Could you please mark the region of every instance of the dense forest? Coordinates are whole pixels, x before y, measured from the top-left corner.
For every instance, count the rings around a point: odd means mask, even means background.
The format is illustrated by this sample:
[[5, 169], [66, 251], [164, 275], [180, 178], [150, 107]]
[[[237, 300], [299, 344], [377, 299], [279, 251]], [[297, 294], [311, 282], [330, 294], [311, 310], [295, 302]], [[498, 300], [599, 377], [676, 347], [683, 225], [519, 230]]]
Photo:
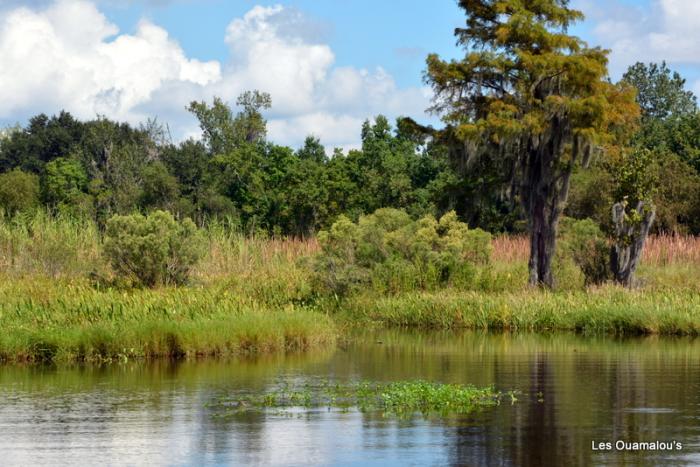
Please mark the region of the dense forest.
[[[234, 227], [247, 232], [266, 232], [279, 235], [308, 236], [332, 223], [342, 213], [353, 219], [382, 207], [402, 208], [414, 217], [429, 213], [437, 216], [454, 209], [463, 221], [492, 232], [523, 232], [526, 228], [525, 217], [511, 189], [509, 175], [487, 158], [469, 164], [446, 141], [424, 135], [401, 118], [394, 126], [382, 115], [361, 127], [362, 149], [327, 154], [320, 140], [310, 135], [298, 151], [267, 140], [263, 111], [271, 105], [270, 96], [256, 91], [243, 94], [237, 101], [238, 111], [216, 98], [212, 104], [193, 102], [188, 108], [199, 120], [203, 137], [174, 144], [165, 127], [154, 121], [135, 127], [101, 117], [82, 123], [66, 112], [50, 117], [42, 114], [31, 118], [26, 126], [5, 129], [0, 140], [0, 204], [8, 215], [44, 206], [54, 212], [94, 218], [102, 225], [111, 215], [165, 209], [201, 224], [214, 217], [225, 218]], [[594, 155], [590, 168], [574, 172], [565, 214], [574, 218], [592, 218], [605, 229], [611, 229], [611, 205], [631, 179], [652, 195], [657, 211], [656, 231], [700, 234], [700, 119], [695, 96], [684, 88], [685, 80], [663, 64], [637, 64], [631, 67], [622, 79], [638, 89], [637, 100], [642, 110], [641, 124], [633, 138], [634, 157], [624, 159], [611, 152]]]

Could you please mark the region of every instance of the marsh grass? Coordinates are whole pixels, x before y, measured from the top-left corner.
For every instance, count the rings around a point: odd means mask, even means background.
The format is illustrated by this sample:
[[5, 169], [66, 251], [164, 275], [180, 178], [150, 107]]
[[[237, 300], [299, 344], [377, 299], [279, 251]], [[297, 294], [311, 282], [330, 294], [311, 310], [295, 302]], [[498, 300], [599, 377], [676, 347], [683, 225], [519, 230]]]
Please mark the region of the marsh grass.
[[[684, 235], [674, 235], [662, 234], [660, 235], [651, 235], [645, 244], [642, 260], [642, 264], [651, 267], [656, 267], [677, 264], [687, 264], [700, 263], [700, 237]], [[522, 262], [527, 262], [529, 253], [529, 239], [525, 236], [514, 236], [500, 235], [493, 238], [493, 261], [507, 263]]]
[[80, 220], [66, 216], [51, 216], [41, 209], [31, 213], [19, 214], [11, 218], [0, 214], [0, 272], [7, 276], [45, 276], [54, 278], [63, 277], [84, 277], [92, 272], [105, 269], [105, 264], [101, 257], [101, 245], [97, 227], [93, 222]]
[[[410, 417], [417, 413], [427, 417], [467, 414], [476, 410], [498, 405], [503, 395], [491, 387], [481, 388], [465, 385], [436, 383], [423, 381], [404, 381], [388, 383], [366, 382], [344, 384], [325, 381], [317, 384], [307, 384], [302, 387], [286, 384], [260, 394], [243, 394], [233, 397], [225, 397], [208, 405], [215, 417], [226, 417], [252, 410], [301, 408], [339, 408], [345, 411], [355, 407], [362, 412], [373, 412], [400, 417]], [[513, 392], [507, 395], [511, 402], [518, 401]]]
[[374, 324], [382, 326], [449, 329], [463, 328], [621, 334], [700, 334], [700, 241], [694, 237], [650, 237], [639, 272], [641, 288], [629, 291], [610, 285], [582, 288], [573, 274], [563, 280], [572, 290], [551, 293], [527, 288], [527, 240], [520, 237], [495, 237], [491, 264], [480, 268], [470, 290], [453, 286], [422, 292], [381, 293], [370, 287], [343, 300], [316, 293], [310, 272], [311, 257], [319, 251], [318, 241], [244, 236], [223, 223], [211, 222], [204, 230], [207, 245], [205, 257], [195, 266], [188, 286], [147, 289], [122, 288], [112, 280], [112, 273], [101, 252], [102, 236], [94, 223], [39, 212], [0, 220], [0, 361], [112, 361], [120, 359], [242, 354], [332, 348], [339, 334], [338, 326]]
[[444, 291], [440, 293], [415, 293], [394, 297], [379, 298], [368, 296], [357, 297], [345, 307], [347, 319], [356, 323], [377, 324], [382, 326], [436, 329], [470, 329], [549, 332], [554, 331], [570, 331], [587, 334], [636, 335], [662, 334], [700, 336], [700, 294], [690, 291], [683, 292], [665, 291], [632, 291], [610, 286], [606, 286], [584, 292], [554, 293], [535, 290], [494, 294], [474, 292]]
[[219, 288], [166, 288], [155, 290], [120, 291], [112, 289], [100, 291], [85, 283], [55, 284], [48, 280], [12, 280], [0, 284], [0, 327], [4, 330], [0, 337], [0, 359], [7, 361], [89, 361], [93, 362], [163, 357], [221, 356], [254, 353], [301, 351], [335, 345], [336, 328], [328, 317], [290, 304], [284, 308], [269, 308]]

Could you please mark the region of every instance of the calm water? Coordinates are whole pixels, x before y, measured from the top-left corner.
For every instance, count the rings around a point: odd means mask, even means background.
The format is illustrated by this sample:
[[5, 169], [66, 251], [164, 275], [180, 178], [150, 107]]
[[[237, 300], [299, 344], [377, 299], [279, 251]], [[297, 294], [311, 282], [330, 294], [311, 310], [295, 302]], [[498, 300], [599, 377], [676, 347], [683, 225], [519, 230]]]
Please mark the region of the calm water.
[[[700, 464], [700, 340], [652, 339], [618, 341], [565, 336], [462, 334], [417, 334], [394, 332], [363, 336], [354, 343], [332, 353], [259, 359], [254, 361], [214, 361], [80, 368], [0, 367], [0, 464], [5, 465], [146, 465], [173, 464], [384, 465], [621, 465]], [[305, 382], [324, 378], [346, 381], [364, 379], [384, 381], [412, 379], [491, 385], [502, 391], [521, 390], [520, 401], [464, 417], [439, 420], [384, 418], [377, 414], [316, 410], [287, 413], [247, 413], [228, 418], [217, 417], [206, 403], [241, 392], [261, 391], [282, 381]], [[683, 450], [632, 452], [592, 451], [591, 443], [619, 441], [680, 441]]]

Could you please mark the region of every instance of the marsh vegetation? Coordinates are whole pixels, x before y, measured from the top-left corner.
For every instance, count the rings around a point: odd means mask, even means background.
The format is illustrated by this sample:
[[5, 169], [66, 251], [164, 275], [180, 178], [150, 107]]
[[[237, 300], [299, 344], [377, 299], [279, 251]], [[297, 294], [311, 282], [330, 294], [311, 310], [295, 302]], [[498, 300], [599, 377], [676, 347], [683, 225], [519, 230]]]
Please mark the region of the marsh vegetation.
[[[547, 331], [560, 330], [596, 334], [698, 334], [700, 318], [699, 267], [700, 243], [693, 237], [651, 237], [640, 268], [641, 287], [632, 291], [612, 284], [588, 285], [583, 271], [572, 258], [561, 263], [561, 287], [555, 291], [532, 290], [527, 284], [527, 240], [520, 237], [489, 236], [457, 224], [441, 232], [449, 219], [413, 222], [399, 213], [387, 213], [401, 220], [394, 230], [378, 235], [376, 218], [367, 218], [348, 239], [365, 257], [346, 249], [357, 261], [342, 263], [346, 272], [319, 278], [319, 264], [337, 258], [340, 239], [302, 240], [252, 237], [234, 232], [224, 224], [213, 222], [201, 231], [202, 259], [191, 266], [187, 285], [163, 284], [150, 288], [135, 284], [113, 269], [99, 230], [95, 224], [39, 211], [33, 214], [6, 218], [0, 223], [0, 326], [0, 357], [6, 361], [114, 361], [138, 358], [216, 356], [331, 348], [348, 327], [361, 326]], [[456, 245], [468, 252], [462, 263], [446, 262], [441, 249]], [[339, 285], [329, 286], [341, 282], [348, 293], [339, 294]], [[474, 254], [471, 245], [480, 245]]]

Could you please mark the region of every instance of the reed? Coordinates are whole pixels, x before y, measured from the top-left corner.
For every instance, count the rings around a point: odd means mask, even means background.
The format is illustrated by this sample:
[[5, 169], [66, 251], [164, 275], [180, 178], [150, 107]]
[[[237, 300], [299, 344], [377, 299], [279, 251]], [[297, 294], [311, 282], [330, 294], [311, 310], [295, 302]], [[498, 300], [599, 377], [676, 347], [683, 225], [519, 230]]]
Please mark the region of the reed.
[[[658, 235], [651, 235], [646, 241], [641, 264], [647, 266], [663, 266], [677, 264], [700, 263], [700, 237], [685, 235], [677, 235], [662, 234]], [[527, 262], [529, 255], [529, 239], [525, 236], [515, 236], [501, 235], [494, 238], [493, 243], [493, 261], [506, 263], [517, 262]]]
[[666, 292], [632, 291], [613, 286], [606, 286], [584, 292], [556, 293], [533, 290], [515, 293], [490, 294], [481, 292], [462, 292], [449, 290], [438, 293], [414, 293], [393, 297], [374, 297], [368, 295], [357, 297], [347, 304], [345, 310], [345, 319], [355, 324], [432, 329], [470, 329], [549, 332], [554, 331], [567, 331], [590, 334], [635, 335], [700, 335], [700, 294], [693, 292]]
[[448, 287], [430, 292], [411, 291], [391, 294], [368, 290], [344, 300], [319, 295], [312, 283], [309, 261], [320, 249], [316, 239], [269, 238], [264, 236], [245, 236], [221, 222], [211, 222], [204, 229], [208, 243], [207, 254], [194, 269], [189, 286], [167, 287], [150, 290], [116, 288], [101, 252], [102, 236], [94, 223], [38, 211], [32, 214], [0, 218], [0, 349], [0, 361], [111, 361], [122, 359], [297, 351], [333, 347], [338, 334], [336, 324], [364, 325], [370, 323], [391, 326], [425, 328], [468, 328], [626, 334], [700, 334], [700, 238], [662, 235], [649, 238], [639, 273], [641, 288], [629, 292], [612, 285], [552, 293], [527, 288], [527, 238], [500, 236], [493, 239], [493, 262], [479, 271], [479, 289], [468, 291]]
[[269, 308], [246, 297], [233, 294], [221, 287], [195, 288], [166, 288], [155, 290], [98, 290], [84, 282], [67, 283], [36, 279], [4, 281], [0, 284], [0, 326], [3, 330], [0, 340], [0, 361], [110, 361], [137, 358], [219, 356], [253, 353], [299, 351], [333, 346], [336, 338], [335, 326], [328, 317], [302, 307]]

